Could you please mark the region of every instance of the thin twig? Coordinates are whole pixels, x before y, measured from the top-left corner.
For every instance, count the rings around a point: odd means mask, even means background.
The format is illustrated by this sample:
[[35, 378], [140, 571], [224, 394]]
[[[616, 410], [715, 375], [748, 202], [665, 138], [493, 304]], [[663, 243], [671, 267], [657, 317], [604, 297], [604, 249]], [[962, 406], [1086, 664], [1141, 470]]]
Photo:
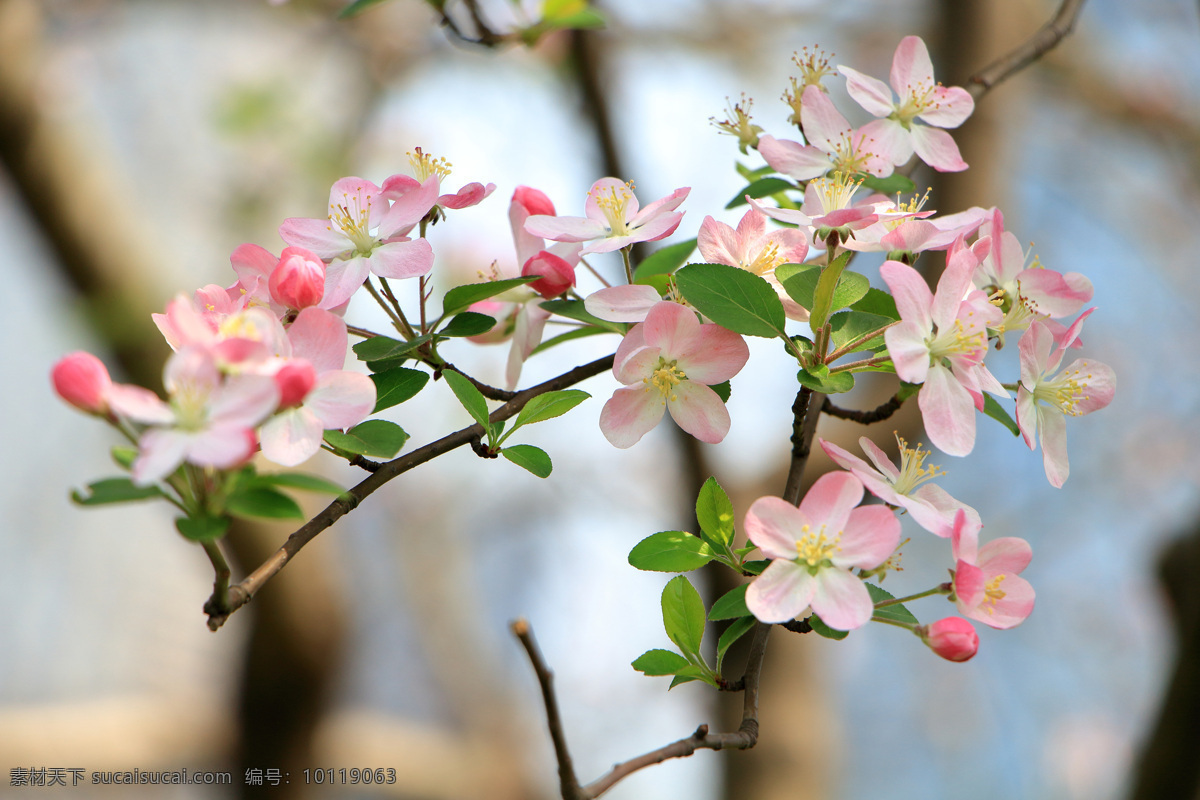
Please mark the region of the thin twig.
[[[474, 424], [380, 465], [371, 475], [336, 499], [332, 503], [289, 536], [280, 548], [240, 582], [229, 587], [228, 600], [224, 607], [211, 597], [204, 607], [210, 630], [218, 630], [233, 612], [244, 605], [309, 542], [343, 516], [353, 510], [363, 499], [394, 478], [438, 456], [467, 444], [484, 433], [482, 426]], [[563, 389], [612, 368], [614, 356], [609, 355], [522, 391], [490, 415], [490, 421], [496, 422], [514, 417], [533, 398], [547, 392]]]
[[[793, 412], [792, 457], [782, 498], [793, 505], [799, 505], [804, 470], [807, 462], [821, 409], [824, 403], [824, 395], [812, 392], [808, 387], [802, 386], [798, 392], [792, 408]], [[809, 414], [810, 408], [815, 412]]]
[[229, 598], [228, 594], [231, 571], [218, 540], [203, 541], [203, 547], [210, 560], [214, 569], [214, 576], [213, 601], [220, 606], [228, 607]]
[[483, 383], [468, 374], [450, 362], [445, 362], [438, 367], [439, 371], [444, 371], [448, 370], [456, 372], [466, 378], [482, 394], [489, 399], [507, 402], [512, 399], [517, 395], [516, 391], [503, 390]]
[[838, 418], [865, 424], [870, 424], [885, 420], [894, 414], [901, 406], [903, 402], [897, 394], [873, 410], [867, 411], [861, 411], [841, 408], [835, 405], [826, 397], [821, 409], [825, 413]]
[[1084, 0], [1063, 0], [1053, 18], [1020, 46], [990, 64], [968, 79], [967, 90], [976, 101], [1002, 81], [1028, 66], [1054, 47], [1072, 31], [1084, 4]]

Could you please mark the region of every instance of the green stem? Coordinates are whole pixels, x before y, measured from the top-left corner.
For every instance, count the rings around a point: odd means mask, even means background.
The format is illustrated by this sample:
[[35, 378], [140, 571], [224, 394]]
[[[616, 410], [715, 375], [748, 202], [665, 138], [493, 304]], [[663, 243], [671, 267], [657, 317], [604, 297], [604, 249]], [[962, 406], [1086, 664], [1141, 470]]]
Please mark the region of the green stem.
[[834, 361], [851, 352], [862, 343], [882, 334], [889, 328], [899, 323], [899, 319], [883, 327], [855, 338], [838, 348], [828, 356], [828, 361]]
[[909, 631], [913, 631], [917, 626], [910, 623], [903, 623], [898, 621], [882, 618], [877, 616], [873, 616], [870, 621], [891, 625], [902, 628]]
[[398, 330], [408, 339], [416, 338], [416, 333], [401, 316], [398, 316], [396, 312], [385, 300], [375, 288], [369, 277], [364, 284], [368, 292], [376, 301], [389, 317], [392, 321], [394, 326]]
[[889, 606], [896, 605], [934, 595], [943, 594], [949, 594], [950, 590], [950, 584], [946, 583], [938, 586], [926, 591], [901, 598], [894, 598], [889, 600], [881, 601], [875, 604], [876, 609], [883, 608]]
[[848, 363], [830, 368], [830, 373], [859, 370], [871, 366], [892, 361], [890, 355], [882, 355], [871, 358]]
[[630, 259], [630, 252], [632, 245], [620, 249], [623, 259], [625, 272], [628, 284], [634, 284], [633, 272]]
[[585, 259], [581, 257], [579, 263], [581, 264], [589, 271], [602, 283], [605, 288], [610, 288], [611, 284], [591, 265]]

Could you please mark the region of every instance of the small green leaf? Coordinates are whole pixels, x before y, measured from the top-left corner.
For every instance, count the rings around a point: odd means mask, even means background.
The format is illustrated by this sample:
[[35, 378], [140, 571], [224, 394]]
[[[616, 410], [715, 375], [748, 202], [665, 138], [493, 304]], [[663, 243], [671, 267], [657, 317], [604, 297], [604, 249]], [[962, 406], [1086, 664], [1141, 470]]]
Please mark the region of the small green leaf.
[[703, 537], [709, 540], [719, 548], [727, 548], [732, 544], [734, 537], [734, 510], [731, 502], [722, 488], [713, 477], [709, 477], [700, 490], [696, 504], [696, 514]]
[[343, 20], [356, 16], [371, 7], [387, 0], [356, 0], [344, 8], [337, 14], [336, 19]]
[[540, 478], [546, 478], [551, 474], [553, 466], [550, 456], [541, 449], [531, 445], [524, 444], [506, 447], [501, 450], [501, 454], [511, 462], [525, 469]]
[[846, 638], [850, 632], [831, 628], [822, 621], [816, 614], [812, 614], [807, 620], [814, 631], [823, 637], [835, 640], [841, 640]]
[[563, 415], [590, 397], [589, 393], [579, 390], [563, 390], [549, 392], [535, 397], [526, 404], [518, 415], [512, 430], [524, 425], [533, 424]]
[[248, 485], [263, 486], [279, 486], [301, 490], [339, 495], [345, 491], [342, 487], [335, 483], [319, 476], [304, 473], [292, 472], [253, 476]]
[[226, 509], [229, 513], [239, 517], [248, 518], [289, 519], [303, 519], [305, 515], [299, 505], [291, 498], [281, 492], [265, 486], [250, 486], [238, 489], [226, 499]]
[[884, 195], [891, 196], [899, 194], [910, 194], [916, 192], [916, 187], [913, 181], [905, 175], [898, 173], [882, 178], [871, 175], [863, 176], [862, 186]]
[[813, 303], [810, 313], [810, 327], [816, 333], [825, 323], [830, 313], [838, 308], [835, 304], [835, 293], [838, 288], [844, 270], [853, 252], [845, 251], [834, 259], [821, 271], [813, 297]]
[[731, 384], [728, 380], [718, 384], [714, 384], [709, 387], [716, 393], [723, 403], [727, 403], [731, 395]]
[[377, 336], [366, 339], [353, 345], [352, 349], [360, 361], [371, 362], [394, 358], [402, 356], [428, 342], [433, 338], [433, 334], [425, 334], [404, 342], [384, 336]]
[[[831, 339], [835, 348], [839, 349], [848, 343], [879, 330], [893, 323], [893, 319], [883, 316], [852, 310], [833, 314], [829, 320], [831, 327]], [[882, 335], [861, 340], [850, 352], [880, 348], [884, 346]]]
[[732, 645], [744, 635], [755, 627], [757, 620], [754, 616], [744, 616], [739, 618], [725, 629], [719, 637], [717, 649], [717, 671], [720, 672], [725, 654]]
[[874, 288], [870, 288], [863, 297], [851, 305], [852, 310], [883, 316], [893, 321], [900, 319], [893, 296], [887, 292]]
[[821, 272], [820, 266], [812, 264], [786, 264], [776, 268], [775, 275], [791, 299], [804, 308], [811, 309], [813, 305], [813, 297]]
[[229, 517], [180, 517], [175, 519], [175, 526], [179, 533], [189, 540], [200, 542], [215, 540], [224, 536], [228, 529], [231, 521]]
[[663, 649], [653, 649], [644, 653], [631, 663], [632, 667], [648, 676], [658, 676], [673, 675], [683, 668], [689, 666], [689, 662], [679, 653]]
[[490, 430], [489, 414], [486, 399], [467, 377], [453, 370], [447, 370], [442, 373], [442, 377], [471, 417], [486, 430]]
[[665, 275], [673, 273], [684, 264], [695, 250], [697, 245], [697, 239], [691, 239], [686, 241], [670, 245], [655, 251], [640, 262], [634, 272], [634, 283], [648, 283], [647, 279], [652, 276]]
[[667, 635], [680, 649], [686, 655], [698, 656], [704, 632], [705, 612], [703, 603], [696, 589], [684, 576], [680, 575], [668, 582], [662, 593], [661, 602], [664, 625]]
[[396, 424], [386, 420], [368, 420], [344, 433], [336, 430], [326, 430], [324, 436], [325, 441], [335, 448], [351, 453], [378, 458], [393, 458], [403, 446], [408, 437], [407, 433]]
[[692, 664], [679, 670], [675, 675], [669, 687], [671, 689], [678, 685], [693, 681], [701, 681], [716, 686], [714, 676], [709, 667]]
[[749, 584], [742, 584], [727, 592], [715, 601], [708, 614], [708, 618], [714, 621], [741, 617], [751, 614], [745, 603], [745, 596]]
[[985, 392], [983, 413], [999, 422], [1009, 429], [1015, 437], [1020, 435], [1020, 429], [1007, 412], [992, 395]]
[[635, 545], [627, 557], [631, 566], [646, 571], [673, 572], [687, 572], [698, 568], [710, 562], [715, 555], [706, 543], [688, 532], [676, 531], [654, 533]]
[[608, 331], [624, 334], [626, 329], [624, 325], [600, 319], [589, 313], [586, 309], [583, 301], [577, 300], [559, 300], [544, 301], [540, 307], [545, 310], [555, 314], [587, 323]]
[[538, 279], [538, 275], [487, 282], [468, 284], [450, 289], [443, 298], [443, 316], [448, 317], [464, 311], [474, 303], [489, 298]]
[[372, 414], [406, 401], [421, 391], [429, 380], [429, 374], [419, 370], [399, 367], [374, 373], [370, 376], [376, 387], [377, 401]]
[[138, 454], [138, 449], [132, 447], [114, 446], [111, 450], [111, 457], [117, 465], [127, 470], [131, 469], [132, 465]]
[[753, 181], [745, 187], [726, 204], [725, 209], [731, 209], [747, 204], [746, 198], [748, 194], [751, 198], [757, 199], [785, 191], [799, 189], [796, 185], [786, 180], [776, 177], [767, 177]]
[[481, 313], [466, 311], [453, 316], [445, 326], [437, 333], [442, 336], [453, 337], [467, 337], [479, 335], [489, 331], [496, 326], [496, 318]]
[[[902, 604], [896, 604], [873, 610], [873, 617], [912, 626], [918, 625], [920, 621]], [[877, 603], [895, 599], [893, 595], [873, 584], [864, 582], [873, 603]]]
[[846, 371], [827, 374], [823, 377], [817, 375], [821, 370], [815, 366], [811, 371], [807, 369], [800, 369], [797, 376], [798, 382], [812, 390], [824, 394], [833, 394], [847, 392], [853, 389], [855, 383], [854, 374]]
[[781, 301], [766, 280], [748, 271], [723, 264], [689, 264], [676, 273], [677, 286], [689, 303], [714, 322], [736, 333], [771, 338], [782, 334], [786, 319]]
[[743, 562], [742, 566], [745, 571], [751, 573], [749, 574], [757, 575], [761, 574], [772, 561], [769, 559], [761, 559], [759, 560]]
[[117, 477], [100, 480], [89, 484], [85, 493], [74, 489], [71, 494], [73, 502], [85, 506], [100, 505], [135, 501], [164, 496], [162, 491], [156, 486], [137, 486], [127, 477]]

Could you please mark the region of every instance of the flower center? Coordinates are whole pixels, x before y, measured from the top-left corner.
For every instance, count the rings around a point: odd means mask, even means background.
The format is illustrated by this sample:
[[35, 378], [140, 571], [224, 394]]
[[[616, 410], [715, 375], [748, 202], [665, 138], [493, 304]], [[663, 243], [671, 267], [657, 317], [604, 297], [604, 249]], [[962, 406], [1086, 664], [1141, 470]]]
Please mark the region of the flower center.
[[807, 565], [810, 571], [814, 574], [820, 567], [830, 565], [831, 556], [840, 549], [838, 544], [841, 534], [840, 530], [830, 539], [826, 533], [824, 523], [814, 532], [806, 522], [801, 528], [804, 537], [796, 541], [796, 545], [799, 561]]
[[596, 191], [594, 198], [597, 206], [605, 217], [610, 236], [621, 236], [630, 234], [630, 230], [627, 224], [627, 207], [633, 196], [631, 190], [634, 185], [630, 182], [624, 185], [604, 187]]
[[681, 382], [687, 380], [687, 376], [677, 365], [677, 360], [668, 361], [660, 356], [658, 363], [650, 375], [643, 379], [648, 391], [655, 389], [659, 391], [665, 400], [677, 401], [678, 397], [674, 392], [674, 387]]
[[840, 170], [834, 172], [832, 177], [825, 177], [813, 179], [809, 185], [815, 186], [817, 198], [825, 214], [848, 207], [852, 197], [861, 184], [863, 179], [854, 179], [849, 173]]
[[1056, 407], [1063, 413], [1070, 416], [1080, 416], [1083, 412], [1078, 410], [1079, 403], [1088, 399], [1087, 388], [1093, 374], [1084, 371], [1088, 369], [1088, 362], [1082, 361], [1079, 369], [1065, 371], [1052, 380], [1041, 383], [1033, 390], [1034, 398]]
[[1007, 576], [1002, 573], [994, 577], [985, 584], [984, 591], [984, 599], [981, 604], [988, 614], [994, 614], [996, 603], [1007, 595], [1000, 587], [1000, 586]]
[[894, 116], [905, 128], [909, 128], [913, 119], [932, 107], [936, 108], [940, 103], [933, 98], [937, 84], [931, 83], [922, 83], [909, 88], [909, 93], [903, 104], [896, 109]]
[[932, 453], [924, 450], [920, 442], [915, 450], [908, 448], [905, 440], [896, 433], [896, 438], [900, 447], [900, 474], [895, 481], [894, 488], [898, 494], [908, 495], [921, 484], [935, 477], [947, 474], [936, 465], [924, 466], [925, 459]]
[[450, 174], [452, 164], [443, 158], [436, 158], [423, 152], [420, 147], [416, 147], [415, 151], [411, 151], [406, 154], [409, 160], [414, 175], [421, 183], [434, 175], [438, 176], [439, 182]]
[[376, 242], [369, 232], [370, 219], [373, 197], [368, 193], [364, 194], [362, 200], [356, 195], [352, 197], [344, 191], [341, 203], [330, 206], [330, 219], [354, 245], [356, 252], [366, 255], [370, 253]]
[[757, 275], [761, 276], [771, 272], [782, 263], [784, 257], [780, 254], [778, 244], [773, 242], [760, 249], [752, 260], [739, 262], [741, 267]]
[[887, 215], [880, 214], [880, 218], [889, 232], [894, 230], [922, 210], [928, 199], [931, 191], [930, 186], [923, 195], [918, 198], [915, 194], [906, 202], [901, 202], [898, 194], [895, 208]]
[[943, 330], [939, 330], [927, 340], [932, 364], [937, 364], [944, 358], [964, 359], [971, 364], [981, 363], [987, 351], [986, 327], [979, 324], [973, 319], [975, 311], [968, 311], [965, 318], [956, 318], [952, 325]]
[[209, 386], [185, 379], [177, 383], [173, 388], [170, 400], [170, 405], [175, 413], [175, 427], [187, 431], [194, 431], [203, 429], [207, 420], [208, 414]]

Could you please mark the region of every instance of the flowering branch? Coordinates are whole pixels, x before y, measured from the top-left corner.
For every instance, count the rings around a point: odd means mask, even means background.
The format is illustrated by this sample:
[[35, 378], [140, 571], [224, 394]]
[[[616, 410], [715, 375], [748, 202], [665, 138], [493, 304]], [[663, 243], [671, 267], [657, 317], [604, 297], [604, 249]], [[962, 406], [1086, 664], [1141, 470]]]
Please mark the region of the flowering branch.
[[1004, 80], [1034, 62], [1054, 47], [1072, 31], [1084, 4], [1084, 0], [1063, 0], [1055, 16], [1019, 47], [993, 62], [969, 78], [967, 90], [976, 100]]

